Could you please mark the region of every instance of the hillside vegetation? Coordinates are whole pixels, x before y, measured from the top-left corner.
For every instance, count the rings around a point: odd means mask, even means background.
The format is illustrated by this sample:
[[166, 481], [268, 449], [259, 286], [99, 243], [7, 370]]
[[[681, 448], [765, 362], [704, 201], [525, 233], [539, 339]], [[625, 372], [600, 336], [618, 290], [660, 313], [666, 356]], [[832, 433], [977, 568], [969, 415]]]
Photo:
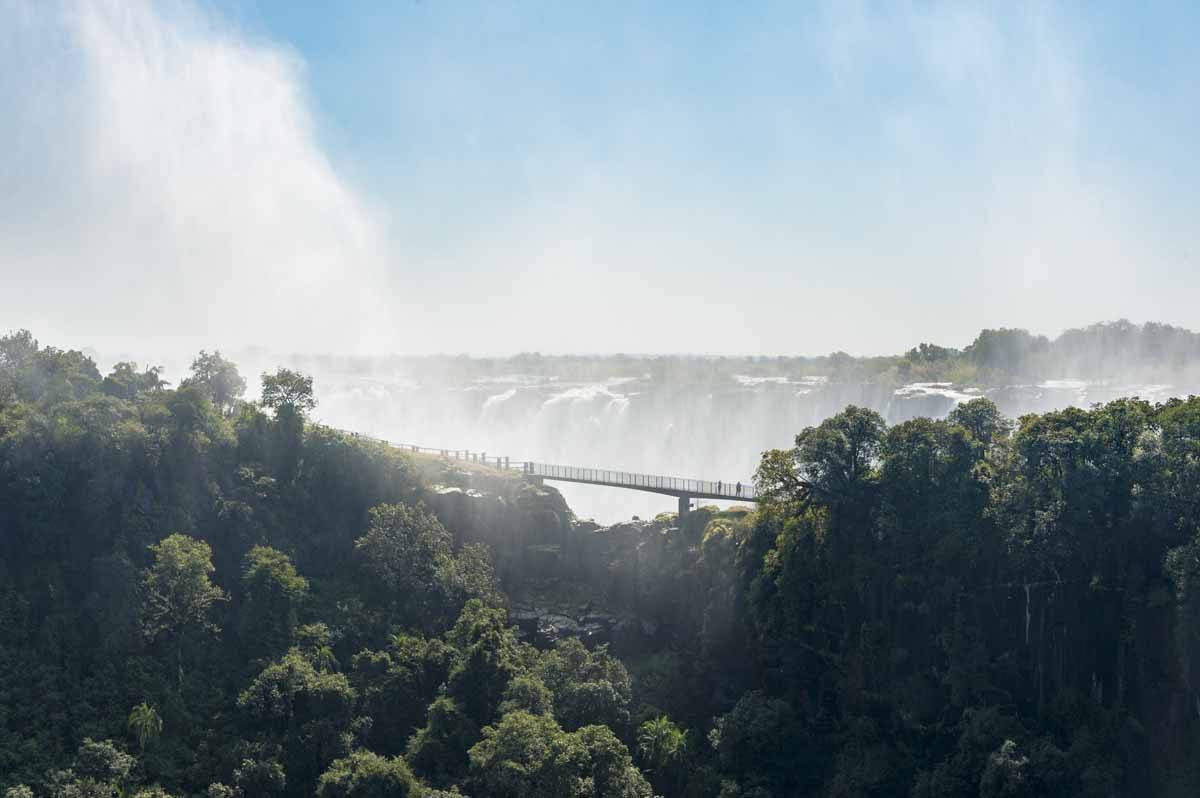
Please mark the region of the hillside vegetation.
[[[311, 380], [286, 368], [264, 376], [260, 401], [243, 402], [244, 380], [223, 356], [201, 352], [183, 383], [167, 386], [156, 369], [121, 363], [105, 376], [80, 352], [41, 346], [26, 332], [0, 338], [0, 787], [8, 798], [350, 796], [744, 796], [1192, 796], [1200, 784], [1200, 398], [1154, 405], [1135, 399], [1007, 421], [983, 398], [960, 405], [943, 421], [918, 419], [888, 428], [876, 413], [853, 407], [797, 435], [794, 448], [764, 453], [756, 484], [765, 499], [754, 511], [711, 509], [608, 528], [575, 521], [554, 493], [512, 479], [415, 462], [395, 450], [307, 422], [316, 399]], [[576, 614], [618, 619], [603, 642], [587, 634], [519, 634], [517, 603], [530, 598], [586, 605]]]

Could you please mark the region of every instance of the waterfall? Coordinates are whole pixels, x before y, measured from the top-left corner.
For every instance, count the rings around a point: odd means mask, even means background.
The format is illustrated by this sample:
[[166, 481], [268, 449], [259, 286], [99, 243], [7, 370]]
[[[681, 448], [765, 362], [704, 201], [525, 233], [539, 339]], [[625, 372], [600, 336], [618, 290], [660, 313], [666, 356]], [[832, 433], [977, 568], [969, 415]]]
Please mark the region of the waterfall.
[[[767, 378], [723, 374], [713, 377], [699, 365], [680, 375], [579, 379], [565, 366], [560, 373], [525, 374], [483, 371], [482, 366], [459, 373], [439, 373], [415, 360], [403, 370], [365, 367], [351, 369], [336, 362], [296, 364], [312, 372], [319, 402], [315, 417], [322, 422], [398, 442], [453, 449], [466, 449], [523, 460], [733, 482], [751, 479], [764, 449], [792, 447], [795, 434], [832, 416], [851, 404], [874, 409], [892, 425], [920, 416], [943, 418], [961, 401], [977, 395], [988, 395], [1008, 417], [1062, 407], [1081, 401], [1079, 389], [1047, 385], [987, 389], [958, 389], [941, 383], [916, 383], [898, 388], [870, 382], [832, 382], [821, 377], [799, 375]], [[557, 485], [577, 515], [607, 523], [676, 509], [673, 498], [587, 486]], [[1088, 392], [1087, 402], [1104, 397]]]

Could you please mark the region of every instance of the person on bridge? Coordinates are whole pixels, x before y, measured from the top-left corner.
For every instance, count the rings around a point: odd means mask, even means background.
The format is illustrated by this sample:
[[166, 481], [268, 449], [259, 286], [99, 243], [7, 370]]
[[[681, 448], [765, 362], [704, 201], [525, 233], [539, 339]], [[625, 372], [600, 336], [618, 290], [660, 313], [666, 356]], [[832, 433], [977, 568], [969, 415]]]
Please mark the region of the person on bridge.
[[722, 481], [719, 480], [717, 484], [717, 491], [718, 493], [722, 492]]
[[742, 491], [742, 486], [739, 480], [736, 485], [736, 495], [740, 496]]

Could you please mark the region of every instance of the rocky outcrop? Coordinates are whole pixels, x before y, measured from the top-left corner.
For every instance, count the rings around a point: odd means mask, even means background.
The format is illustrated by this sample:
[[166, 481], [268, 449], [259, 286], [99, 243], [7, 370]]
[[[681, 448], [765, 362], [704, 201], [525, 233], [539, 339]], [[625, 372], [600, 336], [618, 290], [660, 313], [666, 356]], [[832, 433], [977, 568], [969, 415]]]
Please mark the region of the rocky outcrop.
[[609, 643], [616, 652], [632, 653], [661, 643], [676, 633], [695, 630], [705, 620], [702, 602], [689, 600], [685, 582], [694, 575], [696, 553], [706, 527], [712, 518], [737, 515], [745, 510], [721, 513], [714, 508], [702, 508], [690, 514], [681, 526], [674, 513], [665, 513], [652, 520], [632, 520], [607, 526], [577, 519], [556, 489], [497, 472], [493, 475], [459, 475], [452, 485], [434, 485], [424, 500], [454, 535], [457, 544], [481, 542], [489, 546], [506, 594], [511, 597], [510, 617], [527, 641], [546, 646], [568, 635], [592, 644]]

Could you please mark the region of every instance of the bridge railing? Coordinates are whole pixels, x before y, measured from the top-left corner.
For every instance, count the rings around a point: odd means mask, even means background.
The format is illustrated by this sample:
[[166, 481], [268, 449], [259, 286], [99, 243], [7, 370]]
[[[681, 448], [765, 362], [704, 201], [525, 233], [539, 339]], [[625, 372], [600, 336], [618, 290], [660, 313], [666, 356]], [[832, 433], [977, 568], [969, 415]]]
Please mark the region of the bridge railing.
[[701, 480], [612, 470], [529, 462], [524, 464], [524, 473], [538, 477], [633, 488], [677, 494], [718, 496], [732, 500], [755, 500], [756, 496], [753, 485], [749, 483]]
[[698, 480], [670, 476], [513, 460], [506, 456], [496, 456], [465, 449], [451, 449], [396, 442], [346, 430], [336, 430], [344, 434], [376, 442], [404, 451], [439, 456], [449, 459], [520, 472], [529, 476], [670, 493], [698, 496], [714, 496], [734, 501], [741, 500], [753, 501], [757, 498], [752, 483]]

